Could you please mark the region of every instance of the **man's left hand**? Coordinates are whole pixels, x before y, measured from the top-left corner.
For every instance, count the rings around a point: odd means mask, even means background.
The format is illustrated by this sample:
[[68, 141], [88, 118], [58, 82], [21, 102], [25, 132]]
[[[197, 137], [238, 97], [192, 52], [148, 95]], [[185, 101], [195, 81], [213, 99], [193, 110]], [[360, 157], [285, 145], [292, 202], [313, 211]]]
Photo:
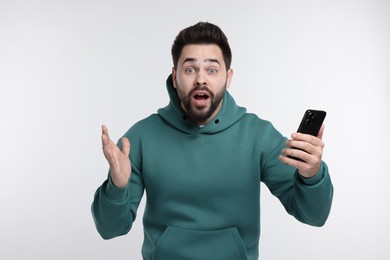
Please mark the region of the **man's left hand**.
[[[297, 168], [299, 173], [304, 177], [311, 177], [317, 174], [320, 169], [322, 157], [324, 146], [324, 142], [322, 141], [322, 137], [324, 130], [324, 125], [322, 125], [317, 137], [307, 134], [297, 133], [293, 133], [290, 138], [285, 144], [289, 147], [282, 150], [282, 155], [279, 156], [279, 159], [284, 163], [293, 167]], [[299, 160], [292, 158], [286, 156], [298, 158]]]

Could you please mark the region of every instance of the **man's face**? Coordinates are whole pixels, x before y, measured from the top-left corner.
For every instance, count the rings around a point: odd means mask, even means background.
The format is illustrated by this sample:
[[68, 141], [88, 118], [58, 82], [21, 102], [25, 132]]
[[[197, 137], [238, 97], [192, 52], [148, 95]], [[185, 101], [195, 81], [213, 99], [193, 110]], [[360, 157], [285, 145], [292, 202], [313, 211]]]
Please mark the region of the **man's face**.
[[233, 70], [226, 71], [226, 67], [224, 61], [221, 49], [215, 44], [191, 44], [184, 47], [178, 61], [177, 68], [173, 68], [172, 73], [174, 86], [177, 90], [182, 107], [187, 114], [198, 124], [207, 124], [219, 111], [222, 106], [222, 101], [225, 91], [230, 85], [231, 79], [233, 74]]

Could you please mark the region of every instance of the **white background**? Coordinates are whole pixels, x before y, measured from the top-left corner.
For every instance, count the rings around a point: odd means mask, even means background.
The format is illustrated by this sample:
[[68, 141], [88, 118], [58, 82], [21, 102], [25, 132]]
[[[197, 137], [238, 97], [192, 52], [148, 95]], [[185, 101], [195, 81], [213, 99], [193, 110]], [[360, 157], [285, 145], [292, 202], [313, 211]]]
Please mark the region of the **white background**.
[[390, 2], [385, 0], [271, 1], [149, 1], [42, 1], [0, 1], [0, 238], [0, 259], [141, 259], [142, 227], [142, 205], [132, 231], [126, 236], [107, 241], [101, 239], [95, 229], [90, 210], [94, 192], [106, 177], [108, 166], [101, 152], [100, 125], [106, 123], [115, 141], [135, 122], [153, 113], [168, 102], [164, 83], [172, 67], [170, 48], [174, 38], [180, 30], [199, 21], [210, 21], [220, 26], [228, 36], [233, 53], [234, 77], [230, 91], [240, 105], [270, 121], [286, 136], [295, 131], [306, 107], [323, 109], [328, 112], [324, 137], [326, 145], [324, 159], [329, 165], [335, 190], [332, 212], [325, 227], [316, 228], [301, 224], [286, 213], [279, 203], [262, 184], [262, 230], [260, 246], [261, 258], [269, 260], [292, 259], [390, 259], [389, 127], [390, 97]]

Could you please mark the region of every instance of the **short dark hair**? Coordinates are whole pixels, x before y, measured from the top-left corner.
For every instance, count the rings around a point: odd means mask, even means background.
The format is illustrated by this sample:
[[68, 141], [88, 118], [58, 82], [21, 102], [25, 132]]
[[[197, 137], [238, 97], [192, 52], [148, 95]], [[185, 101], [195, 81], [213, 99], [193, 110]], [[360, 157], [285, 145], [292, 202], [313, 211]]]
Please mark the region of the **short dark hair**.
[[184, 29], [179, 33], [173, 43], [171, 51], [174, 67], [176, 68], [180, 56], [184, 47], [189, 44], [216, 44], [221, 49], [223, 56], [225, 64], [227, 70], [229, 70], [231, 65], [232, 55], [230, 47], [227, 38], [221, 29], [217, 26], [213, 24], [206, 22], [199, 22], [199, 23]]

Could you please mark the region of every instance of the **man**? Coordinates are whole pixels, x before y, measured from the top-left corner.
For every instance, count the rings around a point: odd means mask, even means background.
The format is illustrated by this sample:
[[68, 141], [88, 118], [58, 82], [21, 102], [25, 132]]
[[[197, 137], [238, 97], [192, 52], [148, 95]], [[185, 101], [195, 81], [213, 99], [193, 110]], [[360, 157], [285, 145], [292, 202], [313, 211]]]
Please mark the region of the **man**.
[[[139, 204], [145, 189], [147, 197], [143, 220], [144, 228], [144, 238], [142, 253], [144, 259], [156, 259], [179, 260], [183, 259], [214, 260], [258, 259], [258, 250], [260, 231], [260, 181], [264, 182], [273, 194], [278, 197], [288, 213], [300, 221], [315, 226], [322, 226], [328, 217], [332, 200], [333, 189], [326, 164], [321, 159], [324, 146], [322, 140], [323, 126], [318, 137], [296, 133], [287, 141], [270, 123], [261, 119], [238, 106], [227, 91], [233, 76], [231, 66], [231, 52], [227, 39], [221, 30], [213, 24], [201, 22], [180, 32], [173, 43], [172, 52], [174, 66], [166, 84], [171, 102], [155, 114], [137, 123], [129, 129], [117, 146], [109, 137], [107, 127], [102, 127], [103, 152], [110, 166], [108, 178], [96, 192], [92, 210], [97, 229], [103, 238], [107, 239], [126, 234], [131, 228]], [[292, 156], [302, 160], [296, 160], [286, 156]]]

